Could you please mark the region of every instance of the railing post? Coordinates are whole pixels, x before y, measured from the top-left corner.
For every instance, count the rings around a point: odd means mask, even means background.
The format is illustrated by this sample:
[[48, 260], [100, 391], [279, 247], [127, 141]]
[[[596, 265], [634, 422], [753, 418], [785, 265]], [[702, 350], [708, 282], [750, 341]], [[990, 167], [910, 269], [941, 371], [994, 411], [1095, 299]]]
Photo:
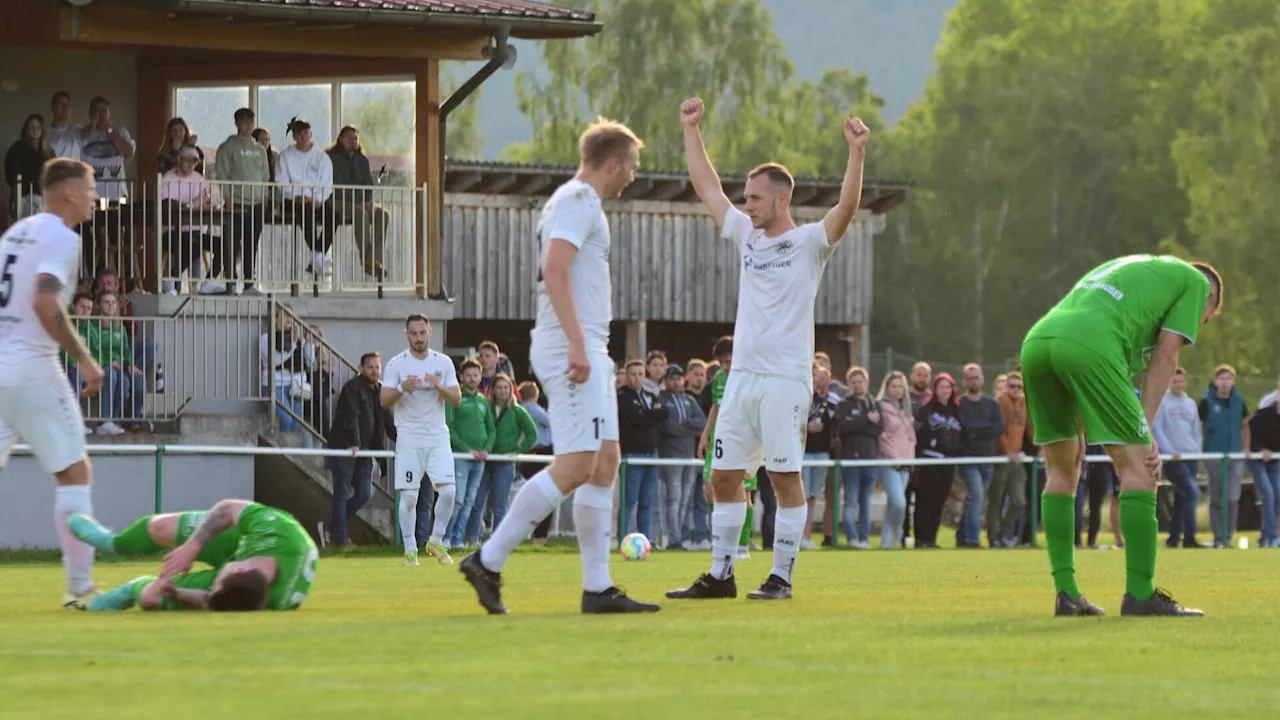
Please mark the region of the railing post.
[[1030, 477], [1030, 497], [1028, 502], [1030, 513], [1030, 542], [1032, 547], [1038, 547], [1039, 509], [1038, 476], [1042, 461], [1041, 456], [1037, 456], [1033, 459]]
[[155, 292], [160, 295], [164, 292], [163, 239], [165, 235], [163, 231], [162, 194], [163, 176], [157, 172], [156, 177], [157, 181], [153, 198], [155, 205], [154, 213], [155, 217], [154, 238], [155, 281], [156, 285]]
[[1229, 454], [1224, 452], [1222, 457], [1221, 466], [1220, 496], [1222, 509], [1220, 521], [1223, 541], [1230, 547], [1232, 540], [1229, 523], [1230, 512], [1229, 481], [1229, 469], [1230, 465]]
[[[828, 482], [831, 488], [830, 496], [832, 500], [832, 526], [831, 531], [832, 547], [839, 547], [839, 532], [841, 528], [841, 507], [840, 494], [842, 483], [842, 471], [839, 459], [833, 459], [834, 466], [828, 470]], [[859, 505], [859, 514], [863, 511]]]
[[155, 446], [154, 465], [155, 480], [154, 493], [154, 510], [155, 514], [161, 514], [163, 511], [163, 463], [165, 451], [165, 447], [162, 443]]
[[278, 439], [280, 430], [276, 403], [277, 385], [275, 365], [274, 361], [276, 356], [277, 349], [276, 342], [276, 330], [277, 302], [274, 296], [269, 296], [267, 304], [268, 316], [268, 329], [269, 351], [265, 370], [268, 377], [268, 404], [270, 423], [273, 435]]
[[619, 480], [618, 484], [619, 490], [618, 539], [620, 548], [622, 538], [627, 535], [628, 525], [628, 515], [626, 491], [626, 478], [628, 466], [628, 460], [624, 455], [620, 462], [618, 473], [619, 473]]
[[399, 511], [402, 491], [394, 490], [394, 506], [393, 510], [394, 526], [394, 531], [393, 546], [403, 546], [402, 534], [400, 524], [400, 515]]

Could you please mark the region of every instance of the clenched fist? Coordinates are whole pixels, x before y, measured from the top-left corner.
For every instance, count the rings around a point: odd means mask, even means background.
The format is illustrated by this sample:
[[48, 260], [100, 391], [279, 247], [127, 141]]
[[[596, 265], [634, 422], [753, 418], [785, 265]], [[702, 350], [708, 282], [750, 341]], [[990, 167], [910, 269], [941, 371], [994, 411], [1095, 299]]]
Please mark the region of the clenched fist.
[[854, 117], [852, 118], [846, 118], [844, 125], [844, 134], [848, 143], [851, 148], [858, 149], [864, 148], [870, 135], [870, 131], [860, 118]]
[[704, 113], [705, 108], [703, 101], [699, 98], [696, 97], [685, 100], [681, 105], [680, 112], [682, 125], [687, 128], [698, 127]]

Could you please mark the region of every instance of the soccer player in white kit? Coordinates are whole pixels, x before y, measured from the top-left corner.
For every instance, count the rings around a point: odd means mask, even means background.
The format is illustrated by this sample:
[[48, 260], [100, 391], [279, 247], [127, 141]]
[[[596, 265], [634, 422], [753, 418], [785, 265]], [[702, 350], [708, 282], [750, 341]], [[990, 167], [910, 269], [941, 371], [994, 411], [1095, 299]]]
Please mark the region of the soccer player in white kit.
[[398, 512], [406, 566], [417, 566], [419, 545], [416, 530], [418, 514], [425, 512], [432, 493], [421, 493], [424, 482], [429, 480], [437, 493], [432, 529], [425, 549], [443, 565], [452, 565], [453, 561], [441, 540], [454, 511], [456, 492], [454, 466], [445, 409], [446, 404], [457, 406], [461, 400], [461, 391], [453, 362], [449, 357], [429, 348], [431, 333], [429, 321], [425, 314], [408, 315], [404, 333], [410, 347], [393, 358], [385, 365], [379, 399], [383, 407], [395, 406], [396, 446], [394, 461], [395, 489], [399, 491]]
[[460, 568], [477, 593], [481, 605], [491, 614], [506, 614], [500, 595], [501, 571], [510, 553], [572, 492], [574, 523], [578, 536], [583, 575], [582, 613], [655, 612], [660, 607], [631, 599], [611, 582], [608, 565], [614, 483], [619, 463], [618, 420], [612, 361], [607, 352], [611, 319], [610, 230], [601, 200], [617, 198], [633, 181], [643, 143], [625, 125], [601, 119], [589, 126], [579, 138], [580, 166], [574, 178], [558, 188], [543, 206], [536, 230], [539, 252], [537, 319], [531, 334], [530, 362], [548, 400], [555, 458], [551, 465], [534, 476], [518, 493], [505, 517], [481, 549], [461, 560]]
[[76, 362], [86, 395], [96, 394], [103, 385], [103, 372], [80, 338], [65, 312], [76, 288], [80, 254], [80, 235], [72, 229], [92, 218], [97, 197], [93, 168], [77, 160], [56, 159], [46, 162], [41, 178], [46, 211], [18, 222], [0, 238], [0, 470], [4, 467], [13, 445], [21, 438], [28, 443], [42, 468], [56, 477], [54, 515], [67, 581], [62, 607], [83, 610], [97, 593], [92, 580], [94, 547], [75, 539], [65, 521], [73, 514], [92, 514], [91, 495], [92, 470], [85, 451], [83, 422], [79, 402], [58, 359], [59, 346]]
[[754, 474], [763, 463], [777, 495], [773, 570], [760, 588], [746, 595], [750, 600], [790, 599], [791, 580], [806, 517], [806, 499], [800, 476], [805, 440], [805, 426], [812, 396], [812, 367], [814, 352], [814, 304], [824, 268], [859, 208], [865, 147], [870, 132], [858, 118], [846, 118], [843, 131], [850, 151], [838, 203], [821, 222], [797, 226], [789, 213], [794, 181], [785, 167], [770, 162], [750, 171], [745, 190], [745, 213], [732, 207], [707, 154], [699, 128], [704, 112], [703, 102], [695, 97], [682, 103], [681, 116], [691, 182], [721, 231], [721, 237], [736, 244], [743, 260], [735, 326], [733, 368], [726, 386], [716, 428], [711, 481], [715, 502], [712, 518], [713, 567], [687, 588], [667, 592], [671, 599], [736, 598], [734, 562], [747, 509], [742, 473]]

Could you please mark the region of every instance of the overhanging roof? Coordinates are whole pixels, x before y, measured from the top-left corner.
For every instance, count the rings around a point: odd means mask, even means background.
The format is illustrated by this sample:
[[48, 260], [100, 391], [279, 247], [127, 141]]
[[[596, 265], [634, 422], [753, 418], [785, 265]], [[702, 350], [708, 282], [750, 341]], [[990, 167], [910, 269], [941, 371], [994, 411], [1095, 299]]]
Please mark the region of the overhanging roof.
[[[570, 179], [577, 171], [576, 166], [526, 165], [495, 162], [448, 160], [446, 171], [446, 191], [537, 197], [549, 195], [557, 186]], [[623, 199], [667, 201], [696, 201], [696, 195], [685, 172], [642, 170], [636, 173], [636, 181], [623, 192]], [[908, 200], [912, 183], [904, 181], [864, 179], [861, 206], [880, 215]], [[842, 179], [838, 178], [796, 178], [796, 187], [792, 202], [797, 207], [832, 207], [838, 202]], [[731, 200], [738, 202], [743, 199], [746, 176], [722, 176], [723, 188]]]
[[592, 13], [526, 0], [121, 0], [126, 3], [173, 13], [180, 12], [205, 13], [236, 17], [265, 17], [351, 24], [386, 25], [412, 25], [443, 30], [492, 30], [503, 24], [509, 24], [511, 37], [531, 39], [572, 38], [596, 34], [603, 28]]

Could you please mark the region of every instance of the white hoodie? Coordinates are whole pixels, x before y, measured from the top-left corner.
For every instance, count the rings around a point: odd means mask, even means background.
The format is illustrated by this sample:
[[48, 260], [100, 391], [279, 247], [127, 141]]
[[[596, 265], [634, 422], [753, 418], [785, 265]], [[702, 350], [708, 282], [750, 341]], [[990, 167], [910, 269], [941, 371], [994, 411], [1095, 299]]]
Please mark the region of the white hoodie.
[[276, 171], [276, 181], [284, 185], [283, 197], [290, 200], [299, 197], [327, 201], [333, 193], [333, 171], [331, 158], [318, 146], [313, 144], [308, 151], [299, 150], [295, 145], [291, 145], [279, 153]]

